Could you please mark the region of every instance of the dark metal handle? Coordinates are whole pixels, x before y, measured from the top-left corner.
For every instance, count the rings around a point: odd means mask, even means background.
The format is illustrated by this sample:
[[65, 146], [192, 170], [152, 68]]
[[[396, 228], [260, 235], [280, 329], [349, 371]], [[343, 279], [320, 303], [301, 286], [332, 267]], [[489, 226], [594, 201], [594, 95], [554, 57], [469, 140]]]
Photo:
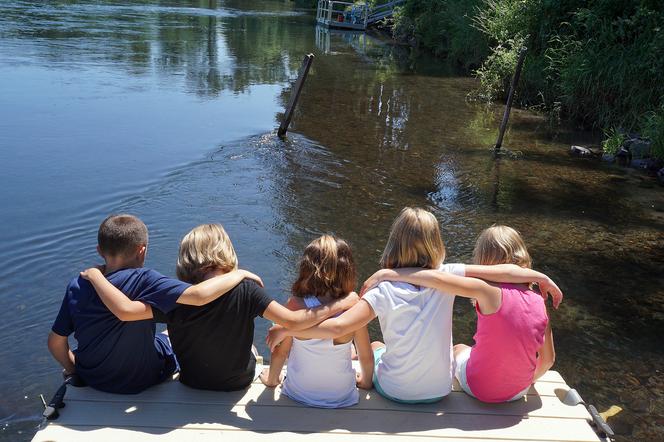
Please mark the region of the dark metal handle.
[[604, 433], [605, 437], [612, 438], [615, 436], [615, 433], [602, 417], [597, 410], [593, 405], [588, 405], [588, 410], [592, 417], [594, 423], [598, 430]]

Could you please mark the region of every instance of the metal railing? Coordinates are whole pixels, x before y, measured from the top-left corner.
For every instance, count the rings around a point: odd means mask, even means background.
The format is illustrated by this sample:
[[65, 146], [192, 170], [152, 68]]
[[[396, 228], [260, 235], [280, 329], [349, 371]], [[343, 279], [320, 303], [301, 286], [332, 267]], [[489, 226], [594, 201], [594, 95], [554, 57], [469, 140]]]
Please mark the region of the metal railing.
[[366, 4], [362, 3], [355, 3], [331, 0], [319, 0], [317, 11], [317, 22], [324, 23], [330, 25], [337, 24], [341, 26], [350, 25], [349, 27], [359, 27], [366, 28], [368, 13], [368, 8]]
[[378, 5], [370, 9], [367, 19], [367, 24], [370, 24], [379, 20], [387, 17], [392, 15], [394, 11], [394, 7], [405, 3], [405, 0], [393, 0], [393, 1], [380, 5]]

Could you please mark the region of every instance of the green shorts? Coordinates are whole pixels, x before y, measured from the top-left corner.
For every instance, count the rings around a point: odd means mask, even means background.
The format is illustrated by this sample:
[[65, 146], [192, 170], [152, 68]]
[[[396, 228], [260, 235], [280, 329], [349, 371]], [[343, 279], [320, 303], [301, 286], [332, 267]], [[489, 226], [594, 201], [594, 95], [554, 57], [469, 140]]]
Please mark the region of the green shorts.
[[378, 381], [377, 374], [377, 370], [382, 354], [386, 352], [386, 347], [381, 347], [374, 350], [374, 364], [373, 383], [374, 387], [379, 394], [388, 399], [398, 403], [409, 404], [415, 404], [434, 403], [440, 401], [443, 397], [439, 397], [428, 399], [408, 400], [404, 400], [393, 397], [384, 392], [380, 385]]

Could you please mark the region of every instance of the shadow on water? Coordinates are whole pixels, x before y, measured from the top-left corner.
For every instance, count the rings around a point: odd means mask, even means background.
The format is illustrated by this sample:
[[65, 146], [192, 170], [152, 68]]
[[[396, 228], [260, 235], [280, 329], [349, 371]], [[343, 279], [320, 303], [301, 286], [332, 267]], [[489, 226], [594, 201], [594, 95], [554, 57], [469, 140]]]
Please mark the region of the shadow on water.
[[[110, 212], [132, 212], [144, 219], [150, 228], [149, 266], [173, 275], [179, 239], [196, 224], [221, 221], [232, 238], [242, 266], [260, 273], [274, 298], [285, 301], [303, 248], [314, 236], [330, 231], [352, 242], [362, 278], [375, 271], [393, 219], [403, 205], [424, 206], [440, 219], [449, 262], [470, 262], [475, 236], [492, 222], [512, 225], [523, 233], [537, 267], [557, 280], [567, 295], [561, 309], [551, 313], [558, 352], [557, 370], [601, 411], [616, 403], [625, 409], [613, 422], [623, 438], [661, 439], [663, 384], [660, 368], [664, 360], [658, 338], [664, 316], [662, 217], [652, 212], [651, 201], [662, 204], [659, 189], [643, 189], [628, 172], [567, 156], [568, 145], [594, 136], [561, 128], [554, 134], [541, 116], [516, 109], [504, 144], [521, 155], [494, 160], [491, 152], [502, 108], [471, 103], [466, 96], [476, 84], [442, 63], [362, 34], [328, 32], [312, 27], [311, 18], [282, 1], [150, 1], [134, 2], [7, 2], [0, 19], [0, 88], [13, 111], [0, 110], [0, 159], [5, 166], [0, 201], [6, 210], [2, 215], [0, 284], [6, 307], [0, 314], [0, 347], [2, 439], [29, 438], [37, 421], [37, 394], [57, 388], [58, 370], [42, 344], [69, 278], [97, 260], [94, 249], [97, 224]], [[314, 51], [316, 57], [286, 141], [270, 132], [278, 122], [303, 54]], [[470, 305], [460, 299], [455, 306], [455, 341], [472, 343], [475, 317]], [[266, 322], [259, 322], [255, 340], [262, 354]], [[379, 328], [372, 323], [372, 337], [379, 337]], [[37, 275], [26, 284], [30, 271]]]

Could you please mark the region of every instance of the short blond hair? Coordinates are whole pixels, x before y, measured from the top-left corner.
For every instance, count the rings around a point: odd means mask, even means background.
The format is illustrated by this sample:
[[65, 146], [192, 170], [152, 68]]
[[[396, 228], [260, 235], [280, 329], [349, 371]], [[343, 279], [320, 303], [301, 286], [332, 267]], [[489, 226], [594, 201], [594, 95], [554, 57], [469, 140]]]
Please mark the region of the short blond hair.
[[441, 235], [438, 221], [433, 214], [423, 209], [406, 207], [400, 213], [393, 223], [388, 240], [379, 264], [384, 268], [418, 267], [434, 269], [441, 265], [445, 257], [445, 248]]
[[237, 269], [238, 259], [230, 239], [223, 227], [219, 224], [204, 224], [194, 228], [182, 238], [180, 245], [176, 268], [177, 275], [180, 280], [194, 284], [202, 281], [206, 273], [212, 270], [220, 270], [227, 272]]
[[473, 260], [475, 264], [487, 265], [502, 264], [515, 264], [521, 267], [527, 268], [531, 268], [532, 264], [532, 260], [524, 242], [519, 233], [514, 229], [510, 227], [501, 225], [495, 225], [484, 230], [477, 239], [473, 254]]

